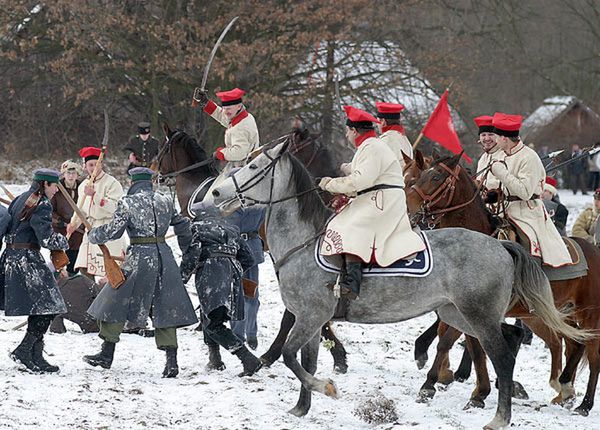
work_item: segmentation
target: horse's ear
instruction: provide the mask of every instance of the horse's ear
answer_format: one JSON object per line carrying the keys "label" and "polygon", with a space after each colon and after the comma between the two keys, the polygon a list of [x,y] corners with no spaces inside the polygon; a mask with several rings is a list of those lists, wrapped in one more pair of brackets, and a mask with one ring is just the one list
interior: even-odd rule
{"label": "horse's ear", "polygon": [[464,150],[458,154],[450,158],[446,164],[449,168],[453,168],[457,166],[464,152]]}
{"label": "horse's ear", "polygon": [[420,150],[416,150],[415,153],[415,161],[417,165],[417,167],[421,170],[425,170],[425,163],[422,152]]}
{"label": "horse's ear", "polygon": [[169,123],[164,122],[162,127],[166,137],[167,137],[171,136],[172,132],[168,124]]}
{"label": "horse's ear", "polygon": [[405,165],[410,163],[411,161],[412,163],[412,159],[402,151],[401,150],[402,155]]}
{"label": "horse's ear", "polygon": [[281,155],[286,152],[288,148],[292,141],[292,136],[289,137],[291,138],[286,139],[281,145],[281,147],[279,151],[279,155]]}

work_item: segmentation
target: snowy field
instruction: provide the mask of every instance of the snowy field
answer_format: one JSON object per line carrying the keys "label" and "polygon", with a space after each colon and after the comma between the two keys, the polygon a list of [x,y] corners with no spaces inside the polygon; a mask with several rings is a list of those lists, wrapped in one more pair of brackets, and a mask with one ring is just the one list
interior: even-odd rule
{"label": "snowy field", "polygon": [[[404,323],[374,326],[335,323],[335,328],[349,354],[349,372],[345,375],[333,374],[331,355],[321,347],[317,377],[331,377],[336,383],[341,396],[337,401],[315,393],[310,414],[302,419],[286,413],[297,401],[299,382],[281,361],[251,377],[241,379],[236,376],[242,367],[236,357],[223,353],[227,369],[219,373],[205,372],[207,349],[200,334],[190,327],[178,331],[180,376],[176,379],[160,379],[164,363],[164,353],[155,348],[154,340],[125,334],[117,346],[113,367],[108,371],[88,366],[81,359],[82,355],[98,352],[101,340],[94,334],[81,334],[76,326],[68,325],[68,334],[48,334],[46,341],[47,360],[62,367],[59,374],[33,375],[21,372],[7,354],[21,341],[25,329],[11,329],[26,318],[22,317],[7,318],[0,312],[0,428],[21,429],[43,428],[110,429],[380,429],[478,429],[491,420],[495,412],[497,391],[493,388],[484,410],[462,411],[474,387],[474,373],[465,384],[454,383],[444,391],[440,390],[429,404],[415,403],[419,388],[424,381],[427,369],[418,370],[413,360],[413,342],[435,319],[431,314]],[[532,346],[522,346],[514,375],[528,390],[530,400],[514,400],[512,427],[527,429],[591,429],[600,427],[600,410],[598,406],[585,418],[550,403],[555,394],[548,384],[550,364],[549,352],[538,338],[534,338]],[[271,264],[267,262],[261,265],[261,306],[259,314],[259,354],[265,351],[276,333],[283,308]],[[374,396],[377,391],[395,402],[398,418],[395,423],[375,425],[365,423],[354,414],[355,408]],[[561,196],[570,211],[569,226],[592,198],[561,191]],[[588,369],[578,372],[576,387],[579,404],[585,391]],[[462,347],[458,346],[452,351],[451,360],[455,368],[462,353]],[[24,187],[13,187],[15,192],[23,191]]]}

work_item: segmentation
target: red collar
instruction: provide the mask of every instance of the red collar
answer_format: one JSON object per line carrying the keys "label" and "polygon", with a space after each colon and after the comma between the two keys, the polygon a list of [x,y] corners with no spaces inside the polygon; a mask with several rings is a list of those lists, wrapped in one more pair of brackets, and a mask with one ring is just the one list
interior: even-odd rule
{"label": "red collar", "polygon": [[355,139],[355,146],[358,148],[366,139],[374,137],[377,137],[376,132],[371,130],[359,136]]}
{"label": "red collar", "polygon": [[382,133],[384,133],[390,130],[393,130],[398,132],[402,134],[405,134],[405,130],[403,126],[398,124],[393,124],[391,125],[390,125],[382,127]]}
{"label": "red collar", "polygon": [[249,115],[247,111],[244,109],[232,119],[230,123],[230,127],[233,127],[244,119]]}

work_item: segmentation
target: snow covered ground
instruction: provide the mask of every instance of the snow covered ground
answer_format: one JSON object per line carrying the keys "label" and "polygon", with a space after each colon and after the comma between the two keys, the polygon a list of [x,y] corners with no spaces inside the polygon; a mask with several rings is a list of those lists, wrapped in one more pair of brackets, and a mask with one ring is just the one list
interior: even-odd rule
{"label": "snow covered ground", "polygon": [[[235,356],[223,354],[227,369],[220,373],[207,373],[204,368],[207,350],[200,334],[191,328],[179,329],[179,354],[180,374],[177,379],[160,379],[165,356],[155,348],[154,340],[126,334],[117,346],[113,368],[105,371],[90,367],[81,360],[82,355],[97,352],[101,341],[93,334],[83,335],[71,324],[67,335],[48,334],[45,347],[49,361],[61,367],[61,373],[52,375],[32,375],[20,371],[7,354],[21,341],[24,331],[11,329],[26,318],[7,318],[0,312],[0,428],[21,429],[45,428],[112,429],[332,429],[477,429],[490,421],[495,412],[497,391],[493,388],[484,410],[462,411],[474,387],[474,375],[464,384],[454,383],[445,391],[440,390],[429,404],[415,403],[418,391],[425,378],[426,370],[418,370],[412,358],[414,339],[435,320],[431,314],[404,323],[374,326],[364,325],[335,324],[336,331],[349,353],[349,372],[345,375],[335,375],[332,370],[332,357],[323,347],[320,351],[318,377],[332,377],[342,395],[337,401],[315,393],[309,416],[298,418],[286,413],[297,401],[299,383],[281,361],[251,377],[241,379],[236,376],[241,366]],[[548,385],[550,362],[549,352],[540,340],[535,337],[532,346],[522,346],[514,376],[528,389],[530,400],[513,401],[513,427],[532,429],[587,429],[599,427],[600,410],[597,406],[586,419],[549,403],[555,392]],[[259,353],[264,352],[277,331],[283,309],[271,263],[261,265],[261,307],[259,315]],[[363,422],[352,412],[364,401],[372,398],[377,390],[395,402],[398,418],[395,423],[374,425]],[[561,192],[561,197],[571,212],[569,226],[593,197]],[[579,372],[576,387],[579,402],[584,395],[588,369]],[[450,356],[455,367],[458,362],[463,348],[457,346]],[[14,187],[15,192],[23,191],[23,187]]]}

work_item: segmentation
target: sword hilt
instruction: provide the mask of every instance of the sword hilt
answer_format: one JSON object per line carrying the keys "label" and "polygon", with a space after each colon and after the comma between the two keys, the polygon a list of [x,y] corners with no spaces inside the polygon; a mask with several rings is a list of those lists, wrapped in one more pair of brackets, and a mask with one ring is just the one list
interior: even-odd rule
{"label": "sword hilt", "polygon": [[192,107],[196,107],[199,105],[200,99],[200,94],[205,91],[204,89],[199,87],[195,87],[192,100]]}

